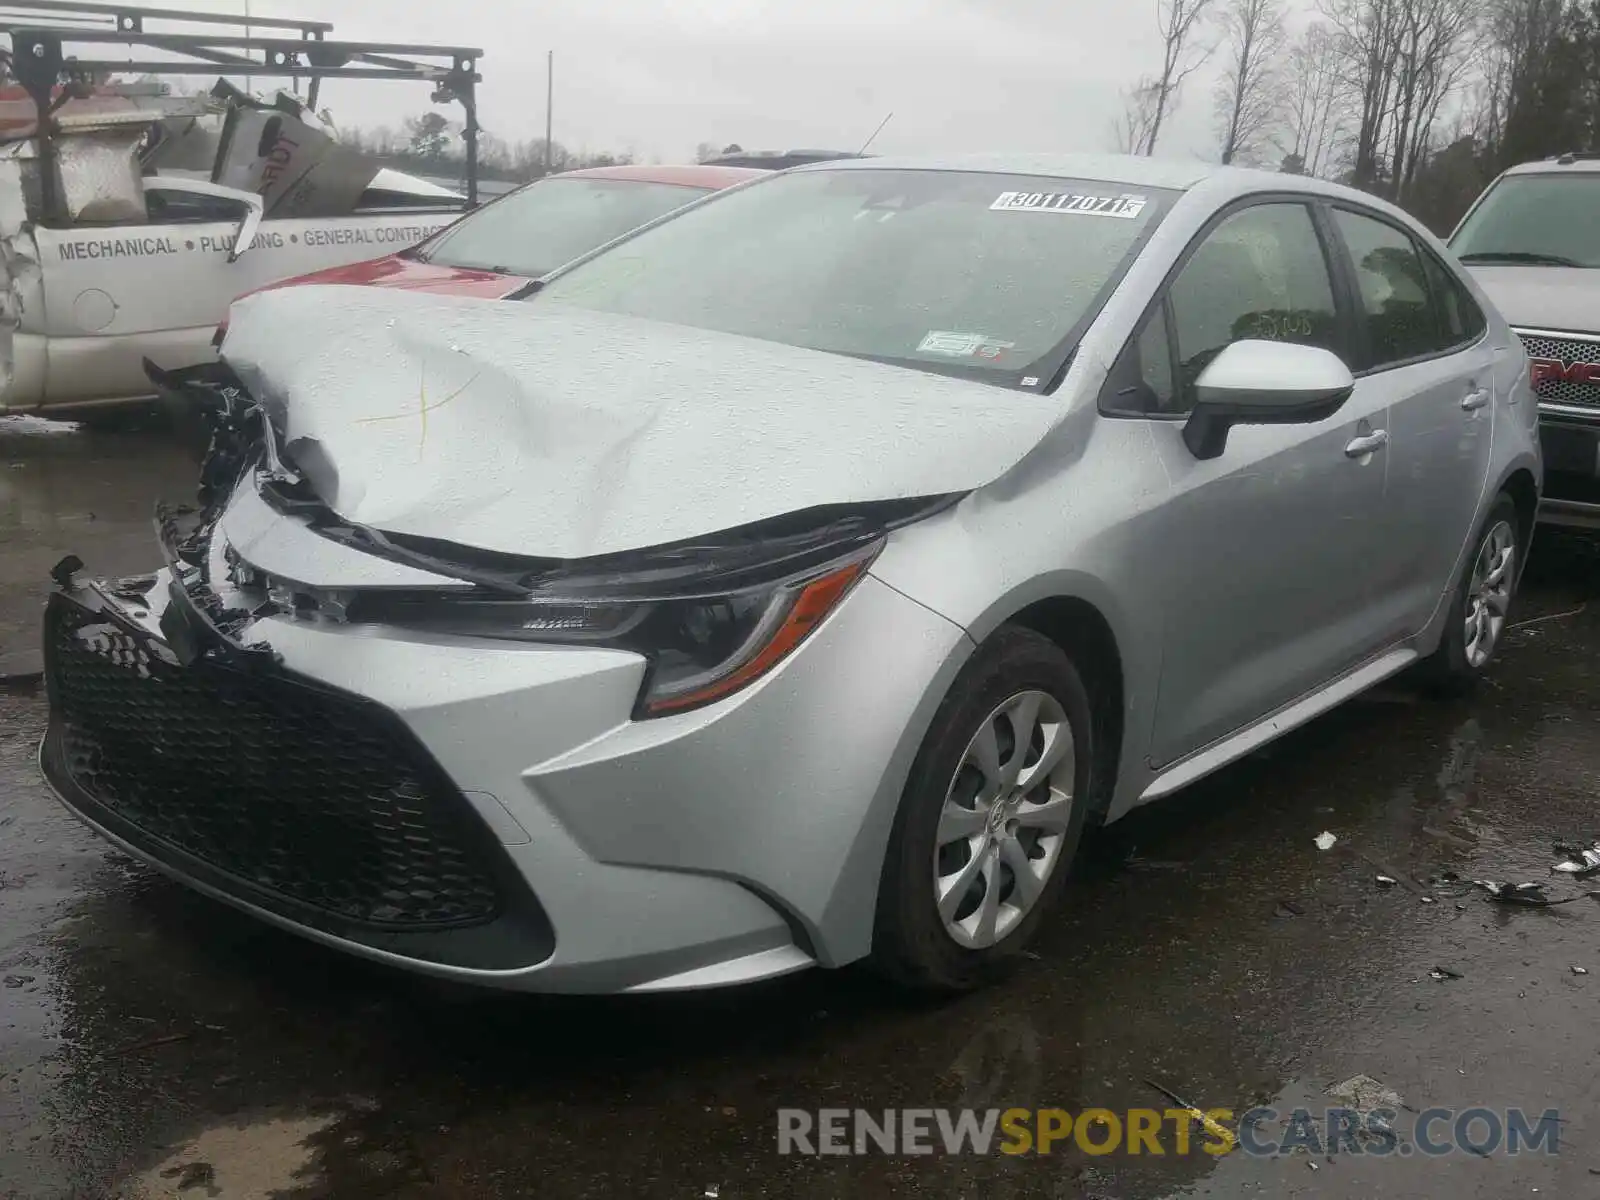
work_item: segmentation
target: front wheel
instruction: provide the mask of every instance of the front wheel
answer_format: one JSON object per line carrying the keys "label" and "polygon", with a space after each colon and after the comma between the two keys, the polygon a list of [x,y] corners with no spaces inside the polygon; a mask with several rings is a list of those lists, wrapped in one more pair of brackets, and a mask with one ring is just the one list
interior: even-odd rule
{"label": "front wheel", "polygon": [[1090,705],[1082,680],[1067,655],[1049,639],[1022,627],[1003,627],[968,662],[939,709],[913,765],[891,838],[880,885],[873,952],[875,965],[901,983],[928,990],[961,991],[980,985],[1018,956],[1061,891],[1082,834],[1088,802],[1093,742]]}
{"label": "front wheel", "polygon": [[1434,654],[1422,664],[1422,678],[1436,690],[1456,694],[1471,687],[1480,678],[1502,640],[1522,561],[1520,525],[1515,504],[1509,496],[1501,493],[1489,514],[1455,593],[1441,642]]}

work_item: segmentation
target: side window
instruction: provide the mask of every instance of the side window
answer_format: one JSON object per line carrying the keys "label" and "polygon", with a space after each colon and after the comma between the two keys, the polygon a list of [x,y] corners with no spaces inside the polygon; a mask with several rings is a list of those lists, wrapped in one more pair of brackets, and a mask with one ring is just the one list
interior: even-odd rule
{"label": "side window", "polygon": [[1334,218],[1355,266],[1362,319],[1367,329],[1371,360],[1366,366],[1380,367],[1434,353],[1442,348],[1443,313],[1436,312],[1431,304],[1423,260],[1408,234],[1385,222],[1339,208]]}
{"label": "side window", "polygon": [[239,221],[245,216],[246,206],[240,201],[208,194],[167,188],[147,188],[145,194],[148,220],[152,223],[189,223]]}
{"label": "side window", "polygon": [[1175,412],[1192,408],[1192,389],[1204,368],[1232,341],[1247,339],[1292,341],[1343,352],[1340,323],[1328,268],[1318,233],[1308,208],[1296,202],[1258,204],[1231,215],[1208,234],[1171,284],[1169,296],[1177,348],[1179,396]]}
{"label": "side window", "polygon": [[1466,344],[1476,340],[1484,333],[1487,323],[1485,316],[1470,293],[1455,274],[1431,254],[1424,254],[1424,263],[1435,304],[1440,308],[1442,348],[1449,348]]}
{"label": "side window", "polygon": [[1101,411],[1110,415],[1131,416],[1152,416],[1171,415],[1182,411],[1177,400],[1165,304],[1158,303],[1123,350],[1110,372],[1100,400]]}

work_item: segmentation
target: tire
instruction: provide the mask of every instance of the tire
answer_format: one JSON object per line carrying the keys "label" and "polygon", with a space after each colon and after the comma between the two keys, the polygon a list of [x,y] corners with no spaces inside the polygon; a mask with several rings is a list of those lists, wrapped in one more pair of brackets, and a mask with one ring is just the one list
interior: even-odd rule
{"label": "tire", "polygon": [[[963,992],[990,981],[1014,964],[1061,893],[1077,850],[1090,802],[1094,739],[1089,696],[1071,660],[1055,643],[1031,630],[1005,625],[986,641],[966,664],[938,710],[911,769],[891,835],[879,888],[872,960],[878,970],[899,983],[925,992]],[[1020,765],[1015,753],[1019,727],[1031,730]],[[1006,786],[1007,769],[1021,766],[1016,786]],[[1022,887],[1018,868],[1027,871],[1032,886]],[[1047,749],[1055,765],[1039,766]],[[942,914],[940,891],[949,894]]]}
{"label": "tire", "polygon": [[1512,498],[1503,492],[1493,505],[1478,534],[1453,595],[1444,633],[1436,651],[1418,667],[1420,679],[1431,691],[1441,695],[1459,695],[1472,688],[1485,671],[1501,641],[1522,564],[1523,548],[1518,512]]}

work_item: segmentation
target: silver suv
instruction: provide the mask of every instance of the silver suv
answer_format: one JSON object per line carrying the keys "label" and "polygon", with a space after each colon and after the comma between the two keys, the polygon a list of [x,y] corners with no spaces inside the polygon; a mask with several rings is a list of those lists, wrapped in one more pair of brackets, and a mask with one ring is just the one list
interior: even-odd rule
{"label": "silver suv", "polygon": [[1503,173],[1479,196],[1448,242],[1522,339],[1529,356],[1533,387],[1538,398],[1546,484],[1539,519],[1547,524],[1600,528],[1600,221],[1600,155],[1572,155],[1519,165]]}

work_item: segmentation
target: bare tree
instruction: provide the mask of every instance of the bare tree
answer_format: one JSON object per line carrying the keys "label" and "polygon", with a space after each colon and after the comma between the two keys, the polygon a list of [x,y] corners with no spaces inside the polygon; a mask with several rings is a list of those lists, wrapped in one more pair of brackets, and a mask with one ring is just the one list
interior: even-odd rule
{"label": "bare tree", "polygon": [[1475,0],[1407,0],[1401,9],[1399,47],[1394,93],[1395,102],[1386,137],[1390,159],[1387,171],[1394,197],[1402,198],[1414,181],[1417,167],[1432,146],[1435,128],[1443,103],[1461,84],[1468,61],[1478,8]]}
{"label": "bare tree", "polygon": [[1150,83],[1153,88],[1153,107],[1147,135],[1139,152],[1153,156],[1165,117],[1176,105],[1178,94],[1185,80],[1206,62],[1216,46],[1199,44],[1196,39],[1202,29],[1213,0],[1157,0],[1157,14],[1163,45],[1162,68]]}
{"label": "bare tree", "polygon": [[1217,85],[1215,99],[1221,143],[1221,163],[1229,164],[1239,157],[1254,154],[1260,140],[1277,121],[1283,107],[1282,77],[1278,66],[1287,40],[1282,20],[1282,0],[1227,0],[1222,16],[1226,42],[1227,63]]}
{"label": "bare tree", "polygon": [[1155,123],[1159,91],[1157,81],[1146,77],[1123,91],[1122,98],[1122,112],[1113,125],[1111,134],[1116,151],[1132,155],[1146,154]]}
{"label": "bare tree", "polygon": [[1383,169],[1381,144],[1385,126],[1393,107],[1392,95],[1400,49],[1400,26],[1402,9],[1410,0],[1320,0],[1321,9],[1334,31],[1341,56],[1340,69],[1354,96],[1355,140],[1351,181],[1358,186],[1371,187],[1378,183]]}
{"label": "bare tree", "polygon": [[1526,141],[1535,96],[1551,68],[1553,48],[1562,37],[1569,7],[1567,0],[1497,0],[1489,6],[1484,28],[1481,78],[1473,110],[1478,118],[1473,129],[1478,141],[1501,166],[1522,157],[1517,146],[1506,147],[1505,142]]}
{"label": "bare tree", "polygon": [[1334,147],[1345,135],[1348,122],[1349,90],[1342,75],[1343,53],[1337,33],[1327,24],[1317,23],[1308,27],[1288,51],[1286,101],[1287,140],[1280,148],[1299,163],[1301,173],[1316,176],[1326,175],[1330,167]]}
{"label": "bare tree", "polygon": [[1353,183],[1401,198],[1433,141],[1435,127],[1444,102],[1463,84],[1480,8],[1475,0],[1321,0],[1323,11],[1337,32],[1344,62],[1342,68],[1357,97]]}

